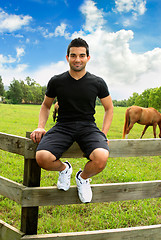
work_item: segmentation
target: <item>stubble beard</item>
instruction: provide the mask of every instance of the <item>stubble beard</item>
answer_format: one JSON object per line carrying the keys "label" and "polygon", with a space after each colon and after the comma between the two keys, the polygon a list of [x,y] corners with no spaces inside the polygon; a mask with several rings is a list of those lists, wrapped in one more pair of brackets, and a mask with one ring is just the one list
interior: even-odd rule
{"label": "stubble beard", "polygon": [[78,68],[72,65],[70,65],[71,69],[76,72],[79,72],[85,69],[85,68],[87,66],[83,65]]}

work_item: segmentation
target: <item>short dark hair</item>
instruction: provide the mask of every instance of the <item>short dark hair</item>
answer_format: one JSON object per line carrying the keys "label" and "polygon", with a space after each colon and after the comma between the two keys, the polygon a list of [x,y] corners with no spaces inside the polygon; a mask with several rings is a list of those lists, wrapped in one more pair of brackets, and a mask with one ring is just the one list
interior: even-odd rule
{"label": "short dark hair", "polygon": [[73,47],[85,47],[86,49],[87,58],[89,55],[89,47],[86,41],[81,38],[75,38],[77,39],[73,39],[68,46],[67,51],[67,56],[69,56],[70,48]]}

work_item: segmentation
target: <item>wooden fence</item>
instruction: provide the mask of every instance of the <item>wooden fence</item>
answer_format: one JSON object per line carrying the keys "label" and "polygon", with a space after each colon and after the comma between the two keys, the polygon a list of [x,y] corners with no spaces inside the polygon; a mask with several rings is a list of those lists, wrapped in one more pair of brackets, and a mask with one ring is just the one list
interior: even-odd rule
{"label": "wooden fence", "polygon": [[[39,206],[74,204],[80,204],[77,194],[77,189],[74,185],[66,192],[57,190],[57,187],[40,187],[40,178],[41,170],[37,164],[35,158],[36,145],[28,137],[29,133],[27,133],[26,138],[2,133],[0,133],[0,149],[6,151],[24,156],[24,172],[23,185],[0,176],[0,194],[16,202],[21,205],[21,229],[19,230],[0,220],[0,240],[32,240],[36,239],[53,240],[110,240],[144,240],[157,240],[161,239],[161,225],[153,225],[149,226],[115,229],[92,231],[88,231],[80,232],[37,235],[38,211]],[[106,202],[128,200],[133,200],[153,198],[161,198],[161,180],[156,181],[133,182],[123,183],[97,184],[92,186],[93,196],[92,203],[101,202]],[[161,139],[138,139],[120,140],[110,140],[110,157],[158,156],[161,156]],[[83,153],[75,142],[68,151],[64,153],[62,157],[67,158],[74,158],[83,157]]]}

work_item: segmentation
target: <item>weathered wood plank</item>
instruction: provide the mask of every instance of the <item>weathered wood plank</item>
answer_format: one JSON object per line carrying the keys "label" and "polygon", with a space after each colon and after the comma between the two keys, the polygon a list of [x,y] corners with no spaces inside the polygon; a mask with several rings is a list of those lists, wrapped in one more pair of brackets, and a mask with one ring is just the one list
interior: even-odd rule
{"label": "weathered wood plank", "polygon": [[38,144],[33,143],[33,141],[32,140],[25,137],[18,136],[4,133],[0,132],[0,149],[6,151],[13,153],[15,153],[24,156],[26,158],[32,159],[35,158],[35,154],[36,150]]}
{"label": "weathered wood plank", "polygon": [[[80,148],[78,144],[75,141],[72,146],[62,155],[62,158],[81,158],[83,157],[83,153]],[[37,146],[37,144],[33,143],[33,141],[29,139],[26,139],[25,150],[25,158],[32,159],[36,158],[35,157],[35,154]]]}
{"label": "weathered wood plank", "polygon": [[25,187],[21,184],[20,184],[8,179],[1,176],[0,177],[0,194],[12,200],[13,200],[18,203],[21,204],[22,192],[22,191]]}
{"label": "weathered wood plank", "polygon": [[[54,187],[27,187],[0,176],[0,194],[10,199],[15,201],[25,207],[43,206],[52,205],[78,204],[80,203],[79,199],[77,195],[77,188],[74,186],[71,187],[68,192],[61,191]],[[158,181],[136,182],[120,183],[100,184],[92,185],[93,197],[92,202],[106,202],[128,200],[134,200],[152,198],[156,198],[161,197],[161,182],[159,179]]]}
{"label": "weathered wood plank", "polygon": [[25,143],[26,139],[22,137],[13,135],[0,132],[0,149],[3,150],[13,153],[16,153],[20,155],[24,155],[25,147]]}
{"label": "weathered wood plank", "polygon": [[[123,139],[116,139],[110,140],[110,157],[125,157],[146,156],[160,156],[161,154],[161,139],[156,138],[158,139],[127,139],[129,140]],[[8,134],[2,133],[0,133],[0,149],[14,153],[16,153],[22,155],[27,159],[35,159],[35,153],[37,146],[31,139],[26,138]],[[62,156],[62,158],[72,158],[70,157],[76,158],[83,157],[83,154],[77,143],[74,143]]]}
{"label": "weathered wood plank", "polygon": [[[107,202],[127,200],[134,200],[152,198],[157,198],[161,197],[161,181],[149,181],[145,182],[135,182],[121,183],[99,184],[95,185],[91,185],[93,194],[92,203],[101,202]],[[49,187],[29,188],[25,188],[23,191],[22,202],[22,206],[26,207],[35,206],[59,205],[74,204],[79,204],[80,202],[77,193],[77,188],[73,185],[67,192],[58,190],[56,187]]]}
{"label": "weathered wood plank", "polygon": [[[130,140],[122,139],[112,139],[114,140],[110,140],[109,144],[110,150],[110,157],[114,158],[115,157],[128,157],[147,156],[160,156],[161,154],[161,139],[128,139]],[[62,155],[62,158],[76,158],[83,157],[83,154],[80,148],[76,142]],[[27,149],[34,149],[34,143],[30,140],[26,143],[26,150]],[[35,157],[35,152],[33,151],[26,151],[26,157],[28,153],[30,157]],[[27,146],[27,145],[31,145],[29,146]]]}
{"label": "weathered wood plank", "polygon": [[[22,231],[26,234],[37,234],[38,216],[38,210],[39,210],[38,206],[34,207],[22,207],[21,213],[22,211],[21,218],[21,231]],[[29,159],[25,158],[24,161],[24,169],[23,184],[28,187],[39,187],[40,185],[41,169],[38,165],[36,161],[36,159]],[[26,133],[26,137],[29,137],[28,133]]]}
{"label": "weathered wood plank", "polygon": [[97,240],[145,240],[143,239],[150,240],[160,240],[161,238],[161,225],[155,225],[151,226],[133,227],[129,228],[113,229],[105,230],[91,231],[79,232],[67,233],[49,234],[39,235],[33,236],[35,235],[29,236],[24,236],[20,239],[23,240],[36,240],[34,239],[48,240]]}
{"label": "weathered wood plank", "polygon": [[147,156],[160,156],[161,154],[161,139],[156,139],[152,138],[154,139],[131,139],[125,140],[127,139],[122,139],[110,140],[109,146],[110,148],[110,157],[128,157]]}
{"label": "weathered wood plank", "polygon": [[1,220],[0,221],[0,240],[20,240],[21,238],[21,237],[25,234],[15,228],[6,223]]}
{"label": "weathered wood plank", "polygon": [[[39,210],[38,206],[34,207],[22,207],[21,212],[21,231],[25,232],[25,234],[35,234],[37,233],[38,217],[38,210]],[[39,187],[40,185],[41,168],[38,165],[35,159],[25,159],[24,162],[24,173],[23,184],[28,187],[34,187],[32,186]]]}
{"label": "weathered wood plank", "polygon": [[25,138],[25,143],[24,158],[27,159],[35,159],[36,155],[36,149],[38,145],[38,144],[33,142],[31,139]]}

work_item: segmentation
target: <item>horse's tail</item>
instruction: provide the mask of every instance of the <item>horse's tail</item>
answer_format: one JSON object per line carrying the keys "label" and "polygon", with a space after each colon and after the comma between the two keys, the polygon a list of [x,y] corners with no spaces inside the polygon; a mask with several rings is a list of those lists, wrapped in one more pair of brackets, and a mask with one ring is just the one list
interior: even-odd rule
{"label": "horse's tail", "polygon": [[122,137],[124,140],[126,132],[127,128],[129,125],[130,120],[129,113],[129,109],[130,109],[129,107],[126,111],[125,116],[125,120],[123,132],[123,137]]}
{"label": "horse's tail", "polygon": [[57,112],[55,109],[53,112],[53,120],[55,123]]}
{"label": "horse's tail", "polygon": [[55,122],[58,111],[59,106],[57,101],[54,106],[53,117],[53,121]]}

